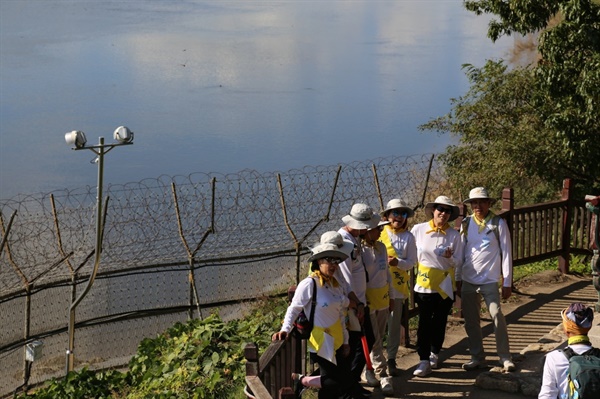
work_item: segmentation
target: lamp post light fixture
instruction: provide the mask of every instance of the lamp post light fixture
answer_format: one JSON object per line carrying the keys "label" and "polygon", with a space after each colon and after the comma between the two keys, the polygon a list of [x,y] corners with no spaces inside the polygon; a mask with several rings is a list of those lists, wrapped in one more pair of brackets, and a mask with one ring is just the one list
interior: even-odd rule
{"label": "lamp post light fixture", "polygon": [[72,131],[65,134],[65,140],[68,145],[71,145],[73,150],[90,150],[98,156],[95,161],[98,165],[97,194],[95,258],[93,268],[84,291],[70,304],[68,332],[69,341],[66,356],[66,373],[72,371],[74,366],[74,345],[75,309],[87,294],[90,290],[94,282],[99,266],[102,247],[103,225],[103,211],[102,206],[103,184],[104,155],[115,147],[125,145],[129,145],[133,144],[133,132],[125,126],[120,126],[113,132],[113,137],[116,143],[104,144],[104,137],[99,137],[99,144],[90,146],[86,146],[87,141],[84,132],[80,131]]}

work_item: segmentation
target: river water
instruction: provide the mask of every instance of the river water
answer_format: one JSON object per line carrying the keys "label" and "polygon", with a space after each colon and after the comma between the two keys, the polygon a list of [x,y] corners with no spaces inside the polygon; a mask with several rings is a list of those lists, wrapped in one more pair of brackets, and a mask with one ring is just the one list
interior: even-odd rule
{"label": "river water", "polygon": [[408,155],[443,151],[451,138],[418,132],[417,126],[450,111],[450,99],[464,94],[469,86],[460,65],[470,63],[480,67],[488,58],[504,58],[513,46],[512,38],[493,44],[485,35],[489,18],[465,11],[460,0],[336,1],[175,1],[167,0],[139,1],[1,0],[0,5],[0,198],[96,184],[97,168],[89,162],[95,157],[90,151],[71,151],[64,141],[64,133],[73,130],[85,131],[89,144],[96,144],[100,135],[110,142],[115,127],[125,125],[135,132],[135,145],[114,149],[105,159],[105,183],[125,183],[166,175],[186,175],[196,172],[232,173],[249,168],[262,172],[284,171],[310,165],[330,165],[393,155]]}

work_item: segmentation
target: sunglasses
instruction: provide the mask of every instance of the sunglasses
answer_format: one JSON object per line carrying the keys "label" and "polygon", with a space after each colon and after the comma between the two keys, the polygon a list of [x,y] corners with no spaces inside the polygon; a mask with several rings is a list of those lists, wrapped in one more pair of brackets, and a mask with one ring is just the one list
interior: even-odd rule
{"label": "sunglasses", "polygon": [[441,213],[445,213],[448,214],[452,212],[452,209],[443,207],[438,205],[438,206],[435,207],[436,210]]}
{"label": "sunglasses", "polygon": [[342,260],[338,258],[330,257],[326,257],[324,258],[323,258],[326,262],[334,264],[338,264],[342,262]]}
{"label": "sunglasses", "polygon": [[407,218],[408,215],[407,212],[403,212],[399,210],[392,210],[391,213],[394,217],[396,217],[400,216],[404,218]]}

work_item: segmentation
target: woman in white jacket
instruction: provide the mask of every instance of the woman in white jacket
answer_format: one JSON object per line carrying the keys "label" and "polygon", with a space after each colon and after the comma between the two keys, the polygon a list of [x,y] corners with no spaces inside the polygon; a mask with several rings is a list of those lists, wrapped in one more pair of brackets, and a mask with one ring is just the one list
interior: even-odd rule
{"label": "woman in white jacket", "polygon": [[[346,327],[345,316],[349,302],[347,295],[342,285],[335,279],[334,275],[339,263],[348,258],[349,254],[353,249],[353,244],[342,240],[342,247],[332,243],[319,244],[311,248],[312,255],[309,259],[311,274],[299,283],[285,316],[281,330],[273,335],[273,341],[286,339],[293,327],[294,322],[303,309],[306,316],[311,314],[313,291],[313,287],[317,287],[316,307],[314,313],[313,328],[307,344],[311,359],[319,365],[320,375],[312,377],[294,373],[292,377],[294,381],[294,389],[298,398],[305,387],[319,388],[318,398],[337,398],[348,394],[351,398],[360,399],[364,398],[360,385],[352,381],[347,363],[343,358],[349,356],[348,333]],[[324,234],[333,234],[329,232]]]}

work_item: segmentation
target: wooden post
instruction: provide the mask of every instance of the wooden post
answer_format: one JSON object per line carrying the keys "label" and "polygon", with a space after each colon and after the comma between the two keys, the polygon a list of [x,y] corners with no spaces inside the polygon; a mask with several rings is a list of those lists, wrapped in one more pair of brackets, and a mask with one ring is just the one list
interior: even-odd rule
{"label": "wooden post", "polygon": [[296,397],[294,391],[289,387],[284,387],[279,390],[279,399],[296,399]]}
{"label": "wooden post", "polygon": [[[513,228],[514,193],[514,190],[511,188],[505,187],[502,192],[501,205],[501,214],[505,221],[507,225],[509,232],[510,244],[513,250],[511,251],[514,256],[515,250],[515,245],[513,244],[516,240],[514,239]],[[511,285],[513,292],[515,289],[513,282],[515,281],[511,281]]]}
{"label": "wooden post", "polygon": [[511,188],[504,188],[502,192],[501,209],[504,218],[506,222],[511,233],[511,239],[512,237],[512,229],[513,227],[512,212],[514,209],[514,190]]}
{"label": "wooden post", "polygon": [[571,237],[572,204],[571,191],[571,179],[564,179],[561,199],[566,202],[563,208],[562,238],[561,247],[561,253],[558,260],[558,268],[562,274],[568,274],[569,272]]}
{"label": "wooden post", "polygon": [[259,360],[258,347],[256,343],[248,343],[244,348],[244,356],[246,360],[246,376],[259,376]]}
{"label": "wooden post", "polygon": [[[467,206],[463,203],[458,204],[459,212],[459,216],[455,219],[454,226],[458,231],[460,231],[463,219],[467,216]],[[462,308],[461,293],[457,291],[457,293],[453,307],[452,316],[462,318]]]}

